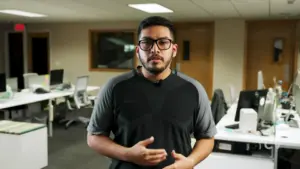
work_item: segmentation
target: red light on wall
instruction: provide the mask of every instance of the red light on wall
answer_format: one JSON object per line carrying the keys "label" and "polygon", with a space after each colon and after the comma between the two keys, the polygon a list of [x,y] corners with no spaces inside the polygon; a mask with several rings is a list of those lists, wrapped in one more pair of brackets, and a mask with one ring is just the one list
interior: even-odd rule
{"label": "red light on wall", "polygon": [[25,29],[25,25],[23,24],[15,24],[14,29],[16,31],[24,31]]}

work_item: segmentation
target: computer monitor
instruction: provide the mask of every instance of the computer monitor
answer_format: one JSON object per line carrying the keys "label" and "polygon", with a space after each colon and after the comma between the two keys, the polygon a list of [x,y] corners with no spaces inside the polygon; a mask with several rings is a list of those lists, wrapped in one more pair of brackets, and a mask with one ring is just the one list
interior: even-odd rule
{"label": "computer monitor", "polygon": [[243,108],[251,108],[258,112],[259,104],[260,100],[262,97],[266,98],[268,91],[268,89],[263,89],[265,90],[251,90],[241,91],[239,97],[236,113],[235,117],[235,121],[238,122],[239,122],[240,118],[240,110]]}
{"label": "computer monitor", "polygon": [[50,73],[50,86],[54,86],[58,85],[63,84],[64,72],[64,70],[62,69],[58,69],[54,70],[51,70]]}
{"label": "computer monitor", "polygon": [[5,92],[6,92],[6,77],[5,73],[0,73],[0,93]]}

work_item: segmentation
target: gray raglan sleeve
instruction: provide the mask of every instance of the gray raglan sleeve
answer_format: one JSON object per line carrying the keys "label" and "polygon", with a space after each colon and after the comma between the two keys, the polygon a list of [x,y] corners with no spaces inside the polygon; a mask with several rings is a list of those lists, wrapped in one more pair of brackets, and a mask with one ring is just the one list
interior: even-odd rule
{"label": "gray raglan sleeve", "polygon": [[194,84],[196,87],[198,91],[198,106],[196,109],[196,118],[194,128],[194,138],[198,140],[202,138],[213,138],[216,133],[217,132],[214,120],[212,114],[210,103],[206,92],[203,86],[198,82],[194,82]]}
{"label": "gray raglan sleeve", "polygon": [[91,117],[89,124],[87,128],[88,133],[94,135],[104,135],[109,136],[110,132],[111,132],[114,119],[112,102],[113,102],[112,96],[113,84],[111,79],[109,82],[108,82],[101,88],[99,93],[95,101],[95,103]]}

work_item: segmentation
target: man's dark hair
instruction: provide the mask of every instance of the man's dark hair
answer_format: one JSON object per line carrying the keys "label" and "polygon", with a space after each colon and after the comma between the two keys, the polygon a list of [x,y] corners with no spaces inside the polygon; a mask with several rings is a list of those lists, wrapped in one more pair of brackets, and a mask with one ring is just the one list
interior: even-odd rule
{"label": "man's dark hair", "polygon": [[175,31],[174,26],[171,21],[163,17],[157,16],[153,16],[149,17],[141,21],[138,28],[138,36],[139,38],[142,30],[152,26],[162,26],[166,27],[170,30],[172,38],[174,39],[175,37]]}

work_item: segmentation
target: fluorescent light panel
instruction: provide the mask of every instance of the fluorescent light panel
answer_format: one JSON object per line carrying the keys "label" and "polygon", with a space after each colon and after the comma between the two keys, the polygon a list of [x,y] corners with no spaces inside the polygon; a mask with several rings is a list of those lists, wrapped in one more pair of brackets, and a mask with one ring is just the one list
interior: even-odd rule
{"label": "fluorescent light panel", "polygon": [[10,14],[11,15],[15,15],[29,17],[46,17],[46,15],[34,13],[28,12],[17,10],[12,9],[8,9],[6,10],[0,10],[0,13]]}
{"label": "fluorescent light panel", "polygon": [[173,11],[172,10],[165,7],[161,5],[154,3],[148,3],[146,4],[130,4],[127,6],[143,11],[149,13],[173,13]]}

